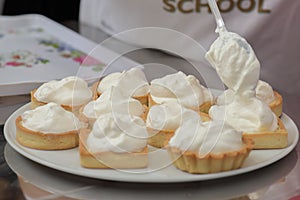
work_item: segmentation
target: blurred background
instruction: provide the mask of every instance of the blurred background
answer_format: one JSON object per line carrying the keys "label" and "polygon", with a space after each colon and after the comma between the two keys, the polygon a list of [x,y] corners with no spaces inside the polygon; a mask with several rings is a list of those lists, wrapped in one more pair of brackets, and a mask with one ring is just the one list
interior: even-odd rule
{"label": "blurred background", "polygon": [[63,24],[68,23],[71,21],[78,21],[79,11],[80,0],[25,0],[0,0],[0,14],[5,15],[15,15],[33,13],[40,14],[52,19],[58,22]]}
{"label": "blurred background", "polygon": [[[46,16],[59,23],[66,25],[70,28],[78,30],[78,21],[80,0],[17,0],[0,0],[0,14],[9,16],[10,15],[16,15],[32,13],[40,14]],[[20,190],[16,175],[14,174],[6,164],[3,152],[4,152],[5,140],[1,129],[0,140],[0,200],[24,200],[25,198]],[[0,98],[0,104],[2,99]],[[3,129],[3,125],[0,128]]]}

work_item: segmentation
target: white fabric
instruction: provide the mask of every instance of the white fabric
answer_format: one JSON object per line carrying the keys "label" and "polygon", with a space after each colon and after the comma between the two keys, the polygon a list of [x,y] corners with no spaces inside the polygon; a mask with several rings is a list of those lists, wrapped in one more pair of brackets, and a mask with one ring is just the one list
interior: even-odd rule
{"label": "white fabric", "polygon": [[[220,0],[220,5],[226,26],[228,30],[235,32],[246,38],[255,51],[257,56],[261,63],[261,79],[267,81],[277,90],[300,94],[300,82],[298,77],[300,71],[298,67],[300,59],[300,46],[298,39],[300,32],[299,19],[300,21],[300,1],[292,0],[288,1],[280,0]],[[206,4],[208,0],[128,0],[124,1],[116,0],[81,0],[80,18],[81,22],[95,26],[110,34],[114,34],[135,28],[148,27],[158,27],[169,28],[181,32],[194,39],[207,50],[217,36],[214,32],[216,26],[213,16],[209,11],[207,5],[198,6],[201,4]],[[164,45],[179,44],[182,55],[192,59],[203,59],[201,55],[189,51],[189,44],[172,37],[157,39],[155,35],[150,39],[139,32],[131,37],[121,38],[127,42],[141,46],[156,48],[160,48]],[[293,87],[285,88],[289,83],[293,83]],[[274,71],[281,72],[276,74]]]}

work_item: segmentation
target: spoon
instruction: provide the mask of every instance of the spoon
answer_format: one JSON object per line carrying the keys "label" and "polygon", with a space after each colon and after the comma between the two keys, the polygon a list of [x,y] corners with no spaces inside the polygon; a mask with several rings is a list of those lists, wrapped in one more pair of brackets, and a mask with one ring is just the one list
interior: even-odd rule
{"label": "spoon", "polygon": [[[217,25],[216,33],[217,32],[220,36],[223,33],[228,33],[226,28],[225,25],[225,24],[221,15],[219,9],[217,5],[216,0],[208,0],[208,3],[213,14],[215,18]],[[248,44],[246,40],[241,38],[239,38],[235,39],[237,43],[238,43],[240,47],[244,48],[248,54],[250,53],[251,49],[250,45]]]}
{"label": "spoon", "polygon": [[225,25],[225,24],[221,15],[219,9],[215,0],[208,0],[208,1],[210,8],[214,15],[217,25],[217,31],[215,31],[219,33],[223,32],[227,32]]}

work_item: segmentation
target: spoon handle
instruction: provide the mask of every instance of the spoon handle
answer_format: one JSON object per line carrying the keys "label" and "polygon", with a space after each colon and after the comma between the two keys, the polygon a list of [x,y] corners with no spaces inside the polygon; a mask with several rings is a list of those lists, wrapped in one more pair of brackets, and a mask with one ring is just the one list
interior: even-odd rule
{"label": "spoon handle", "polygon": [[217,25],[217,29],[220,31],[227,31],[223,20],[218,7],[216,1],[217,0],[208,0],[208,1],[210,8],[213,13],[214,14]]}

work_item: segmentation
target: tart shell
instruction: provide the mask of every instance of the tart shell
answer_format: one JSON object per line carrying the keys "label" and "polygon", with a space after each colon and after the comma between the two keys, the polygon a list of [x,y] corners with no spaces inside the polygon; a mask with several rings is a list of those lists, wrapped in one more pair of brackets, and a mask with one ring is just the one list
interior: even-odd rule
{"label": "tart shell", "polygon": [[22,116],[18,116],[16,120],[16,138],[19,143],[24,146],[31,148],[42,150],[59,150],[68,149],[72,148],[77,147],[79,142],[78,131],[70,131],[62,133],[44,133],[36,131],[33,131],[26,128],[21,124],[22,120]]}
{"label": "tart shell", "polygon": [[86,142],[89,134],[90,133],[90,129],[81,129],[79,138],[79,146],[80,162],[81,166],[88,168],[95,168],[106,169],[110,168],[119,169],[142,168],[146,167],[148,163],[148,147],[146,146],[142,151],[138,152],[129,152],[121,153],[111,152],[109,151],[92,153],[88,151]]}
{"label": "tart shell", "polygon": [[270,132],[264,131],[266,132],[250,133],[243,133],[243,139],[251,139],[254,143],[253,149],[275,149],[284,148],[288,146],[288,133],[282,121],[278,118],[278,128],[274,132]]}
{"label": "tart shell", "polygon": [[197,152],[189,151],[183,151],[175,147],[168,146],[167,149],[173,163],[180,170],[195,174],[201,174],[214,173],[232,170],[240,168],[243,164],[245,160],[248,156],[252,148],[252,140],[245,140],[243,148],[237,151],[220,153],[216,154],[211,153],[202,157]]}

